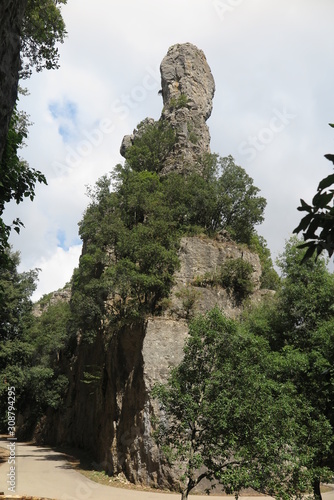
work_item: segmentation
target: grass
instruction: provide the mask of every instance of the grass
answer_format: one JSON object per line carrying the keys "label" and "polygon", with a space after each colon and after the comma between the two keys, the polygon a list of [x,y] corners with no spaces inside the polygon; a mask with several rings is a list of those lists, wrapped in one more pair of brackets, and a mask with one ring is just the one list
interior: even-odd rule
{"label": "grass", "polygon": [[148,492],[173,493],[168,490],[147,487],[129,482],[122,472],[115,476],[109,476],[104,470],[97,470],[93,457],[87,452],[80,449],[68,447],[58,447],[54,450],[65,455],[72,468],[94,482],[104,485],[115,487]]}

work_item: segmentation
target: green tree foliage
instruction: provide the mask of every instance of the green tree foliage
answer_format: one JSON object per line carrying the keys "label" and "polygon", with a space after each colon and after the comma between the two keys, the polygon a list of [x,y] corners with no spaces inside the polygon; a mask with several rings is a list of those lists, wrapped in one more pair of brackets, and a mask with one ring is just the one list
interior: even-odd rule
{"label": "green tree foliage", "polygon": [[104,177],[99,181],[96,192],[92,193],[93,198],[80,225],[80,235],[86,244],[84,253],[80,260],[80,265],[73,278],[73,312],[86,337],[94,335],[105,319],[121,321],[138,318],[141,313],[152,312],[159,306],[159,300],[168,295],[174,272],[178,265],[177,251],[180,228],[174,220],[163,194],[161,178],[155,173],[146,171],[136,172],[127,167],[118,166],[114,180],[116,183],[114,191],[109,193],[110,178]]}
{"label": "green tree foliage", "polygon": [[238,492],[243,487],[252,487],[260,492],[287,499],[295,497],[310,486],[310,479],[304,465],[307,460],[309,449],[307,445],[308,437],[301,423],[309,419],[309,406],[296,392],[294,384],[281,378],[283,367],[287,368],[284,358],[271,351],[269,344],[264,337],[251,334],[240,327],[236,321],[226,319],[217,308],[205,315],[197,318],[190,324],[189,337],[184,350],[184,358],[179,366],[173,369],[167,384],[155,386],[154,393],[160,402],[161,417],[157,424],[156,437],[167,460],[182,469],[182,500],[187,499],[190,491],[204,478],[221,483],[227,493]]}
{"label": "green tree foliage", "polygon": [[236,165],[232,156],[220,159],[219,166],[221,174],[218,180],[220,219],[220,225],[230,231],[234,238],[239,242],[250,244],[251,238],[254,233],[254,227],[264,221],[263,214],[266,204],[266,200],[262,197],[258,197],[259,189],[253,185],[253,179],[251,179],[242,167]]}
{"label": "green tree foliage", "polygon": [[44,69],[57,69],[59,66],[59,55],[58,44],[63,42],[66,35],[65,24],[61,13],[60,6],[67,3],[67,0],[28,0],[25,14],[21,28],[21,57],[23,61],[23,68],[21,71],[21,77],[25,78],[31,75],[33,66],[38,72]]}
{"label": "green tree foliage", "polygon": [[[27,136],[28,126],[28,116],[23,112],[19,112],[15,107],[12,113],[5,145],[0,160],[0,266],[8,266],[8,255],[6,251],[9,247],[8,241],[12,226],[18,232],[23,225],[20,219],[13,220],[11,227],[4,223],[3,216],[5,204],[14,199],[18,204],[28,197],[33,201],[35,194],[35,187],[38,182],[46,183],[45,176],[40,172],[32,168],[18,156],[18,151],[24,144],[24,140]],[[63,42],[66,35],[65,25],[61,13],[60,5],[66,4],[67,0],[28,0],[20,29],[21,46],[20,53],[23,67],[20,74],[21,78],[26,78],[31,75],[33,66],[40,72],[43,68],[50,69],[58,68],[59,55],[58,50],[58,44]],[[11,10],[7,11],[11,16]],[[15,95],[17,90],[16,86]]]}
{"label": "green tree foliage", "polygon": [[287,243],[285,251],[279,262],[283,277],[282,286],[273,300],[262,305],[250,314],[246,321],[247,327],[251,333],[262,336],[268,340],[272,350],[286,358],[286,370],[282,371],[282,376],[293,382],[299,395],[307,401],[310,407],[310,419],[304,422],[309,438],[309,451],[306,463],[315,496],[320,497],[320,482],[330,480],[334,473],[334,411],[334,372],[333,331],[334,311],[332,298],[334,291],[334,276],[328,271],[324,259],[306,260],[304,264],[299,265],[306,251],[300,248],[300,241],[295,237]]}
{"label": "green tree foliage", "polygon": [[[1,179],[0,180],[0,266],[4,266],[8,260],[8,252],[5,251],[9,248],[8,238],[12,227],[6,224],[2,219],[6,204],[14,199],[18,205],[26,198],[34,199],[35,193],[35,187],[37,182],[46,183],[45,176],[40,172],[29,167],[26,161],[22,160],[19,156],[19,151],[25,144],[25,139],[27,138],[29,121],[26,113],[20,112],[15,109],[12,116],[5,147],[4,153],[0,162]],[[20,219],[16,219],[11,223],[14,230],[19,233],[23,224]]]}
{"label": "green tree foliage", "polygon": [[31,323],[31,311],[32,305],[30,297],[36,287],[36,282],[38,274],[38,269],[24,273],[18,273],[17,268],[19,264],[19,255],[16,253],[11,255],[9,268],[0,268],[0,338],[2,341],[13,340],[19,337],[24,329]]}
{"label": "green tree foliage", "polygon": [[[307,250],[304,255],[303,262],[309,259],[316,253],[317,258],[323,251],[327,251],[330,258],[333,254],[334,250],[334,218],[333,195],[334,174],[331,174],[320,181],[315,195],[312,201],[312,205],[307,204],[304,200],[301,199],[301,205],[297,210],[308,213],[301,220],[299,226],[293,230],[297,234],[301,232],[305,243],[301,244],[301,248],[306,248]],[[325,157],[330,161],[334,163],[334,154],[326,154]],[[334,124],[329,124],[333,129]]]}
{"label": "green tree foliage", "polygon": [[126,154],[127,161],[131,168],[136,171],[141,171],[145,170],[153,172],[159,172],[161,169],[164,161],[172,150],[176,141],[176,133],[166,122],[160,121],[152,123],[148,123],[144,120],[137,126],[137,133],[132,147],[129,148]]}
{"label": "green tree foliage", "polygon": [[[222,228],[230,232],[236,241],[250,244],[251,238],[255,233],[255,226],[263,222],[263,214],[267,201],[262,197],[258,196],[259,190],[242,167],[236,165],[232,156],[220,158],[216,155],[203,156],[202,163],[203,176],[195,173],[189,175],[186,179],[178,174],[169,174],[171,203],[175,196],[179,206],[182,193],[183,203],[188,209],[187,216],[190,224],[202,226],[205,230],[216,231]],[[163,122],[150,123],[143,121],[138,126],[138,132],[133,145],[127,150],[126,157],[128,166],[134,171],[160,172],[164,161],[175,145],[176,138],[174,130],[167,124]],[[187,190],[182,192],[186,184]]]}
{"label": "green tree foliage", "polygon": [[36,423],[36,418],[44,413],[49,406],[56,407],[60,403],[63,392],[67,385],[67,379],[58,372],[57,363],[60,351],[66,345],[66,325],[70,314],[69,305],[64,303],[60,304],[50,305],[46,312],[39,318],[33,317],[31,295],[36,288],[37,270],[24,273],[18,273],[17,268],[19,260],[18,254],[12,254],[9,260],[11,266],[0,270],[0,405],[1,415],[0,424],[1,432],[7,432],[7,387],[15,386],[16,403],[15,407],[18,414],[29,410],[29,417],[25,424],[25,430],[30,431],[30,426]]}
{"label": "green tree foliage", "polygon": [[[165,126],[160,130],[157,124],[146,124],[142,135],[127,154],[127,160],[124,166],[118,165],[112,177],[104,176],[98,182],[95,188],[88,190],[92,201],[79,225],[80,235],[84,242],[84,251],[73,279],[74,291],[72,303],[75,320],[73,324],[79,326],[86,339],[92,340],[99,329],[104,327],[105,321],[120,321],[138,318],[145,314],[159,311],[161,300],[167,297],[173,282],[173,275],[179,264],[177,253],[181,236],[205,232],[210,235],[225,227],[225,207],[229,212],[229,228],[233,228],[237,241],[246,241],[255,233],[254,224],[261,221],[265,200],[256,196],[258,189],[252,187],[252,181],[240,167],[236,168],[234,182],[239,186],[239,173],[244,172],[242,184],[245,190],[249,189],[249,199],[244,194],[245,204],[256,206],[256,214],[247,219],[247,214],[237,202],[228,203],[228,194],[221,193],[227,171],[230,196],[239,196],[239,189],[233,190],[232,159],[227,162],[212,155],[203,158],[203,175],[194,172],[186,176],[174,173],[159,177],[157,165],[164,159],[160,155],[162,138],[156,141],[151,137],[166,137],[169,145],[170,135]],[[242,226],[242,233],[236,232]],[[243,226],[238,218],[243,218]],[[225,172],[225,162],[228,167]]]}
{"label": "green tree foliage", "polygon": [[252,273],[254,272],[253,266],[248,262],[241,258],[226,260],[221,268],[220,273],[219,280],[221,284],[233,298],[236,304],[237,305],[241,305],[243,301],[249,297],[254,290],[254,285],[252,277]]}
{"label": "green tree foliage", "polygon": [[277,273],[274,269],[270,251],[264,238],[254,233],[251,238],[250,243],[250,248],[253,252],[257,253],[260,259],[261,267],[262,271],[261,278],[261,289],[276,290],[280,287],[280,279]]}

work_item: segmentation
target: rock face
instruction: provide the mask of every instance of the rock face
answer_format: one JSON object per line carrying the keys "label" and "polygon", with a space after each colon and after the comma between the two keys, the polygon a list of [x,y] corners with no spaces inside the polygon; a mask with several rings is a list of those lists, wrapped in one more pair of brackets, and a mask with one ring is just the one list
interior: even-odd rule
{"label": "rock face", "polygon": [[157,403],[150,394],[154,384],[166,381],[171,367],[176,366],[182,360],[184,343],[187,337],[189,312],[183,301],[182,291],[186,289],[197,294],[191,313],[204,312],[218,305],[229,317],[235,317],[242,309],[236,308],[225,290],[219,286],[202,288],[196,285],[196,278],[208,272],[214,273],[226,259],[242,257],[253,266],[253,278],[255,289],[254,300],[264,292],[259,289],[261,267],[258,256],[227,240],[213,240],[197,237],[183,237],[179,252],[180,268],[175,277],[175,284],[171,292],[169,305],[162,316],[152,316],[114,331],[111,326],[108,338],[99,334],[92,345],[81,345],[80,340],[68,371],[69,385],[65,408],[59,413],[50,413],[45,426],[41,425],[35,436],[38,440],[53,444],[65,443],[92,451],[98,465],[112,475],[123,473],[132,482],[156,487],[177,488],[178,471],[173,471],[164,461],[152,435],[152,417],[158,413]]}
{"label": "rock face", "polygon": [[[166,174],[172,171],[183,173],[196,169],[201,170],[203,155],[210,152],[210,136],[208,127],[206,123],[211,114],[215,85],[211,71],[203,52],[194,45],[189,43],[177,44],[169,49],[160,66],[163,102],[164,106],[159,120],[169,123],[176,133],[176,143],[174,149],[167,159],[162,169],[162,174]],[[124,137],[120,151],[125,158],[126,152],[138,135],[138,131],[134,130],[133,134]],[[154,123],[153,118],[148,118],[146,123]]]}
{"label": "rock face", "polygon": [[164,106],[160,120],[167,120],[176,131],[177,139],[175,150],[168,159],[162,173],[167,173],[173,170],[180,171],[194,170],[194,165],[199,164],[203,155],[210,152],[210,135],[206,120],[210,117],[212,109],[212,102],[215,90],[215,84],[210,68],[202,51],[190,43],[173,45],[161,63],[162,94]]}
{"label": "rock face", "polygon": [[0,80],[1,84],[0,101],[0,161],[2,157],[6,140],[10,118],[16,101],[20,66],[20,28],[27,4],[27,0],[2,0],[0,4]]}
{"label": "rock face", "polygon": [[[152,417],[159,415],[159,409],[151,394],[154,384],[166,382],[171,367],[179,364],[183,356],[183,349],[188,333],[188,320],[194,313],[204,313],[217,305],[230,317],[235,317],[241,312],[241,306],[236,304],[230,294],[215,280],[208,280],[203,287],[203,278],[217,275],[222,265],[229,259],[242,259],[251,264],[253,271],[251,278],[255,291],[250,300],[258,300],[264,292],[260,290],[261,266],[258,256],[232,242],[226,235],[220,234],[214,240],[204,236],[182,237],[179,252],[180,266],[163,314],[143,318],[121,326],[107,325],[107,333],[98,333],[92,344],[82,344],[79,335],[73,357],[67,368],[69,384],[65,407],[57,413],[51,412],[37,430],[36,438],[51,444],[65,443],[89,450],[93,453],[97,464],[112,475],[125,474],[128,480],[150,486],[170,488],[177,486],[178,471],[172,470],[165,462],[154,440],[152,429]],[[162,175],[172,171],[186,173],[188,168],[201,168],[201,156],[209,151],[210,137],[206,122],[211,113],[214,90],[214,81],[203,52],[190,44],[172,46],[161,64],[163,105],[161,120],[168,120],[177,133],[177,143],[163,167]],[[124,156],[138,134],[140,130],[122,140],[121,152]],[[150,119],[146,119],[146,124],[155,123]]]}
{"label": "rock face", "polygon": [[47,296],[43,299],[39,300],[38,302],[34,304],[33,311],[34,316],[39,317],[47,310],[50,305],[54,305],[60,302],[64,302],[69,303],[71,299],[71,287],[68,283],[64,288],[57,291],[53,292]]}

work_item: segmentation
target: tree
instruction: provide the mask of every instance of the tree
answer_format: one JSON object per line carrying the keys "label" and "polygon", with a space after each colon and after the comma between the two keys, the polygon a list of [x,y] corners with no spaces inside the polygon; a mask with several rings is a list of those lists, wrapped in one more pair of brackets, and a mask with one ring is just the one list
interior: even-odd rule
{"label": "tree", "polygon": [[308,403],[310,418],[305,420],[303,424],[309,437],[308,445],[309,451],[305,466],[308,471],[315,498],[320,498],[320,482],[330,481],[334,473],[334,372],[333,333],[334,310],[332,300],[334,289],[334,277],[326,267],[326,262],[320,258],[316,261],[307,259],[300,265],[306,251],[300,247],[300,240],[293,238],[287,244],[279,263],[282,273],[282,285],[273,300],[262,305],[250,314],[246,320],[246,328],[253,334],[263,336],[269,343],[273,351],[278,353],[287,360],[286,367],[280,376],[285,380],[293,380],[297,393]]}
{"label": "tree", "polygon": [[253,181],[242,167],[236,165],[232,156],[219,159],[219,167],[220,175],[218,179],[219,196],[218,199],[220,218],[220,226],[225,229],[231,232],[238,242],[250,244],[251,238],[254,233],[254,227],[264,221],[263,214],[266,204],[266,200],[262,197],[258,197],[259,189],[253,185]]}
{"label": "tree", "polygon": [[172,150],[176,141],[176,133],[166,122],[160,121],[152,123],[148,123],[147,120],[143,120],[137,127],[136,135],[132,146],[126,151],[126,160],[133,170],[140,171],[145,170],[155,172],[159,172],[162,168],[164,161]]}
{"label": "tree", "polygon": [[[2,69],[5,73],[1,76],[0,111],[0,165],[1,171],[0,194],[0,266],[8,265],[8,256],[6,252],[11,226],[5,224],[2,217],[6,203],[13,199],[19,204],[26,196],[33,200],[35,193],[35,186],[37,182],[46,183],[44,175],[32,168],[17,155],[27,136],[28,118],[24,112],[18,112],[15,106],[17,95],[19,76],[23,78],[29,77],[34,66],[38,72],[44,68],[50,69],[57,68],[59,57],[57,43],[62,43],[66,34],[65,25],[61,15],[60,5],[65,4],[67,0],[16,0],[10,2],[4,1],[0,8],[1,21],[0,26],[0,37],[3,42],[0,49],[0,58],[3,63]],[[17,218],[12,224],[17,233],[24,224]]]}
{"label": "tree", "polygon": [[43,314],[37,318],[32,313],[33,305],[31,299],[31,295],[35,289],[38,271],[34,270],[23,273],[18,273],[19,258],[18,254],[13,254],[9,260],[11,266],[0,270],[0,302],[2,306],[0,310],[0,405],[1,413],[0,426],[1,432],[7,432],[8,387],[15,387],[16,409],[18,413],[23,414],[28,411],[23,431],[31,431],[37,420],[44,413],[48,407],[56,408],[60,403],[64,391],[67,385],[67,378],[59,372],[57,363],[60,351],[66,348],[67,342],[67,323],[70,317],[69,304],[65,303],[57,303],[49,306]]}
{"label": "tree", "polygon": [[6,268],[0,268],[0,301],[1,305],[0,314],[0,340],[5,341],[10,341],[19,337],[26,326],[31,320],[31,314],[32,304],[30,297],[36,287],[36,282],[38,275],[38,269],[23,273],[18,273],[17,268],[19,264],[19,254],[14,252],[9,260],[11,266]]}
{"label": "tree", "polygon": [[307,488],[308,479],[304,466],[308,454],[307,437],[303,433],[301,422],[309,417],[309,408],[305,401],[297,395],[293,384],[289,381],[281,381],[280,376],[284,360],[270,349],[268,342],[263,337],[250,334],[235,321],[225,318],[217,308],[197,318],[189,326],[189,338],[185,345],[183,361],[172,371],[167,384],[155,386],[154,393],[160,402],[160,417],[155,435],[166,459],[172,464],[177,464],[183,472],[182,500],[187,499],[190,491],[204,478],[221,483],[227,493],[238,492],[243,487],[253,487],[258,491],[282,498],[291,498]]}
{"label": "tree", "polygon": [[[14,199],[18,204],[28,197],[33,201],[35,194],[35,187],[37,182],[46,184],[45,176],[41,172],[34,169],[30,168],[28,164],[18,156],[20,148],[24,146],[24,140],[27,138],[29,121],[27,116],[24,112],[20,112],[15,109],[12,116],[3,155],[0,164],[1,173],[0,190],[0,266],[4,266],[8,260],[8,252],[5,251],[9,248],[8,238],[12,227],[5,224],[2,217],[7,203]],[[15,231],[19,233],[23,223],[18,218],[11,223]]]}
{"label": "tree", "polygon": [[[301,244],[301,248],[308,248],[303,258],[304,261],[312,257],[316,252],[316,258],[325,250],[328,254],[330,258],[333,254],[334,250],[334,218],[333,195],[334,174],[331,174],[320,181],[315,195],[312,201],[312,205],[307,204],[304,200],[301,199],[301,205],[297,210],[308,213],[302,218],[298,227],[294,229],[294,233],[302,233],[305,243]],[[326,154],[325,157],[334,163],[334,154]],[[334,124],[329,124],[333,129]]]}
{"label": "tree", "polygon": [[30,362],[33,351],[32,347],[24,338],[24,332],[32,325],[32,304],[30,297],[36,286],[37,270],[31,271],[27,273],[18,273],[17,268],[19,262],[19,258],[18,254],[13,254],[9,260],[10,264],[6,269],[0,268],[0,301],[1,305],[0,314],[0,381],[1,423],[4,423],[7,413],[6,399],[8,386],[15,386],[17,389],[16,397],[20,398],[20,402],[23,403],[25,387],[26,387],[25,365]]}
{"label": "tree", "polygon": [[31,75],[33,66],[38,72],[44,69],[57,69],[59,66],[59,55],[58,44],[63,43],[66,35],[66,30],[64,21],[59,6],[66,4],[68,0],[28,0],[25,15],[23,18],[21,28],[21,55],[23,67],[21,70],[21,78],[26,78]]}

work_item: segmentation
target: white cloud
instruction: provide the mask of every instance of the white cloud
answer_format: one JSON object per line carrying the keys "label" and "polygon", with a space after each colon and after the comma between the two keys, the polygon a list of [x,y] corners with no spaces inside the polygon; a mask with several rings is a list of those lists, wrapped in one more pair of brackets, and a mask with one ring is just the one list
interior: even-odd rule
{"label": "white cloud", "polygon": [[[267,199],[266,220],[260,230],[275,255],[283,249],[285,240],[298,222],[297,206],[301,197],[310,200],[319,180],[331,171],[331,166],[322,156],[332,150],[333,133],[326,123],[334,121],[332,93],[334,70],[330,64],[334,47],[331,28],[334,11],[333,0],[296,0],[292,2],[269,2],[265,0],[151,0],[112,2],[108,0],[71,0],[63,9],[69,35],[61,49],[61,67],[58,71],[35,74],[27,83],[31,96],[21,99],[21,107],[29,113],[34,124],[30,131],[28,146],[22,153],[31,165],[46,174],[49,185],[38,187],[34,203],[26,201],[20,206],[10,205],[5,216],[9,220],[19,215],[27,227],[18,236],[12,235],[13,248],[21,250],[22,268],[42,267],[38,293],[45,293],[62,286],[56,281],[60,259],[65,270],[74,265],[72,249],[78,249],[78,223],[89,201],[85,195],[86,188],[120,161],[119,147],[123,136],[132,132],[133,128],[146,116],[159,117],[162,105],[158,92],[160,85],[156,70],[171,44],[189,41],[204,50],[216,82],[216,91],[212,116],[209,121],[212,150],[224,156],[230,154],[244,167]],[[273,136],[252,160],[240,151],[240,144],[252,136],[263,138],[275,111],[285,109],[296,116],[283,130]],[[70,103],[76,108],[75,121],[70,114],[52,113],[52,105],[65,107]],[[59,248],[59,234],[63,234],[64,246],[68,251]]]}
{"label": "white cloud", "polygon": [[[80,254],[81,254],[81,245],[75,245],[66,250],[60,247],[57,247],[53,254],[47,258],[42,258],[36,261],[36,267],[40,269],[40,276],[38,286],[38,290],[33,295],[32,299],[37,300],[51,291],[63,288],[66,283],[70,281],[74,268],[78,266]],[[50,284],[52,284],[52,289],[50,289]]]}

